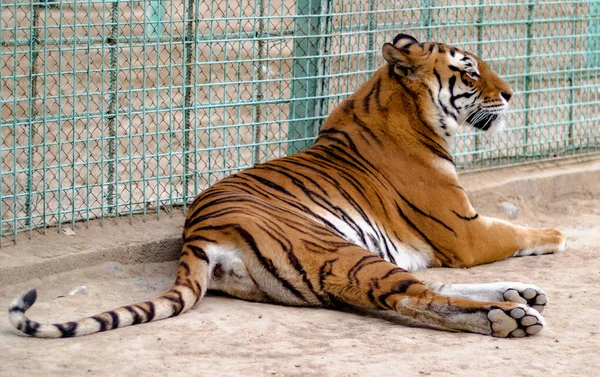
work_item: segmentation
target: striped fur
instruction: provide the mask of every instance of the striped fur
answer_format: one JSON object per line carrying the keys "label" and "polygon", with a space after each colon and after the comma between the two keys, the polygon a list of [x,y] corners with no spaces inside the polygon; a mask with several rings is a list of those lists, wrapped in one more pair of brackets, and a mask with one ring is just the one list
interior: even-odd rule
{"label": "striped fur", "polygon": [[409,272],[429,267],[469,267],[524,254],[550,253],[564,249],[564,236],[554,229],[528,229],[477,214],[459,184],[451,156],[452,139],[459,124],[468,124],[483,130],[499,129],[513,91],[475,55],[443,44],[422,42],[401,33],[392,44],[384,44],[382,51],[387,64],[329,115],[313,147],[296,154],[256,166],[224,179],[202,193],[190,206],[183,233],[184,242],[176,281],[170,291],[157,298],[68,323],[48,325],[29,320],[24,313],[34,302],[37,294],[33,290],[11,303],[8,319],[19,330],[35,337],[64,337],[79,336],[179,315],[195,305],[209,289],[221,291],[242,299],[301,306],[330,307],[345,304],[398,312],[423,324],[449,330],[465,331],[501,337],[521,337],[538,333],[545,324],[540,312],[548,301],[546,295],[535,286],[518,283],[455,285],[421,282]]}

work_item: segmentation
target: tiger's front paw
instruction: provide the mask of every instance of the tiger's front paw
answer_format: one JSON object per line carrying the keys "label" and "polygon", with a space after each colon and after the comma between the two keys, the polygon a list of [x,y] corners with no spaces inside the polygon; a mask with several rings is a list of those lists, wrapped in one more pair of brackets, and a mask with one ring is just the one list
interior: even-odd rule
{"label": "tiger's front paw", "polygon": [[514,283],[507,289],[502,294],[504,301],[524,304],[534,309],[540,313],[543,311],[549,300],[546,294],[538,286],[528,284]]}
{"label": "tiger's front paw", "polygon": [[542,229],[528,229],[530,233],[528,237],[527,247],[524,248],[514,253],[513,256],[518,257],[524,256],[556,253],[564,251],[566,247],[566,237],[559,231],[552,228],[546,228]]}

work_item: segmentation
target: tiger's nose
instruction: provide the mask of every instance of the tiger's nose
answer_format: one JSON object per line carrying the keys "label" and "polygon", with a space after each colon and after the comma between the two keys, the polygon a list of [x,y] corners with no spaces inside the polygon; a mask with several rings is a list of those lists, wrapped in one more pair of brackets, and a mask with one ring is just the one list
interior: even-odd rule
{"label": "tiger's nose", "polygon": [[512,92],[504,91],[500,93],[500,94],[505,101],[506,99],[506,102],[509,102],[512,96]]}

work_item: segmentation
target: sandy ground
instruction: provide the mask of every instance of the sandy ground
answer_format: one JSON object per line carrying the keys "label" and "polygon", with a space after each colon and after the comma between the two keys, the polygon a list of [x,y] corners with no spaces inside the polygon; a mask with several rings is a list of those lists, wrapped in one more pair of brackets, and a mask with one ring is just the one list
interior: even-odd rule
{"label": "sandy ground", "polygon": [[[210,295],[192,310],[179,317],[157,322],[79,338],[51,340],[36,339],[21,335],[10,326],[4,314],[0,322],[0,376],[111,376],[116,375],[161,376],[441,376],[523,375],[548,376],[596,376],[599,367],[600,329],[600,258],[600,197],[584,193],[571,195],[546,205],[492,192],[474,203],[481,213],[502,217],[498,205],[508,198],[520,208],[517,223],[534,226],[556,226],[567,234],[569,247],[563,254],[535,257],[516,258],[467,270],[435,269],[418,272],[418,277],[449,282],[466,282],[518,281],[538,284],[548,292],[551,301],[544,314],[550,326],[539,335],[525,339],[497,339],[471,334],[446,332],[410,326],[392,313],[380,313],[347,309],[343,311],[286,307],[246,302],[223,296]],[[42,321],[66,321],[125,304],[148,299],[168,289],[173,280],[176,262],[133,265],[108,264],[50,276],[0,288],[0,308],[6,308],[15,296],[33,287],[38,287],[39,301],[28,313],[30,317]],[[86,285],[90,293],[64,297],[71,287]]]}

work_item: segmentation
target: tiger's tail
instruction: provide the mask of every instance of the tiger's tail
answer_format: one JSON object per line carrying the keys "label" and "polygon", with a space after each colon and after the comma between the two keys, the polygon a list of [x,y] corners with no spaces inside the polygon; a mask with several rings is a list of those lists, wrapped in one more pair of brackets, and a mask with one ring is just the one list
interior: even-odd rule
{"label": "tiger's tail", "polygon": [[70,322],[55,324],[44,324],[28,319],[24,313],[36,302],[37,294],[35,288],[13,301],[9,307],[9,319],[13,326],[22,332],[35,337],[46,338],[52,338],[71,337],[87,335],[114,329],[158,320],[179,315],[194,306],[206,293],[210,271],[209,270],[208,259],[196,259],[192,261],[186,261],[185,255],[180,262],[176,281],[170,290],[164,294],[151,300],[121,307],[100,314]]}

